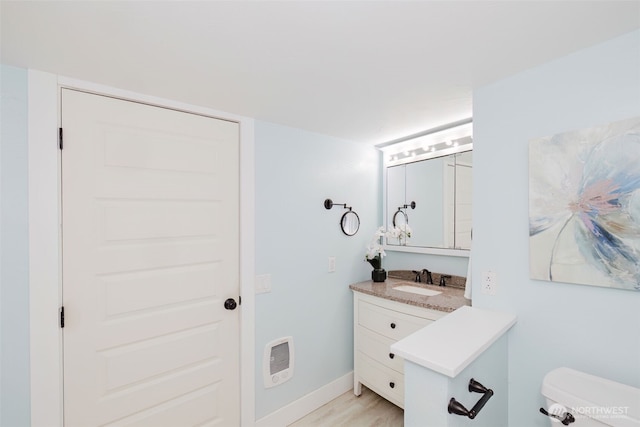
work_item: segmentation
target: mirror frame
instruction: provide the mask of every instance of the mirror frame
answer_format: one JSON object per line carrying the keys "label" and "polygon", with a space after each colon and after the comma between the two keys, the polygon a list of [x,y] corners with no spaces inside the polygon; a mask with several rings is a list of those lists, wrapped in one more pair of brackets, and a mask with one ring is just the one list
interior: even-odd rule
{"label": "mirror frame", "polygon": [[[427,247],[388,245],[385,239],[383,247],[385,251],[442,255],[457,257],[469,257],[472,249],[459,249],[449,248]],[[391,166],[395,166],[402,163],[394,162],[390,165],[385,156],[383,163],[383,184],[382,188],[383,200],[383,224],[388,224],[389,220],[387,212],[388,208],[387,203],[387,168]],[[473,150],[472,144],[466,144],[458,147],[452,147],[445,150],[439,150],[434,152],[430,155],[422,157],[419,161],[445,156],[451,154],[455,154]],[[417,160],[409,161],[403,163],[412,163]]]}
{"label": "mirror frame", "polygon": [[407,224],[408,222],[408,214],[400,209],[398,209],[393,216],[392,220],[392,224],[395,228],[397,226],[397,222],[396,219],[398,215],[399,214],[403,214],[404,219],[404,223]]}
{"label": "mirror frame", "polygon": [[[349,210],[343,214],[341,218],[340,223],[341,229],[344,234],[348,236],[352,236],[356,234],[358,232],[360,225],[360,220],[358,215],[355,211],[351,210]],[[355,216],[355,220],[357,220],[357,221],[354,232],[353,233],[349,233],[345,228],[345,224],[348,220],[347,215],[351,214]]]}

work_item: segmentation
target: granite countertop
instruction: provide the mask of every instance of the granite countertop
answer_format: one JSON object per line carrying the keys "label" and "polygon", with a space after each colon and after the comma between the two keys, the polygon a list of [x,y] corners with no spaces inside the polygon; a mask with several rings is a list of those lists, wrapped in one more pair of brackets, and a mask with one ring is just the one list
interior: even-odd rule
{"label": "granite countertop", "polygon": [[[464,288],[449,286],[442,287],[434,285],[429,285],[422,283],[417,283],[401,279],[392,278],[389,278],[384,282],[377,283],[370,280],[349,285],[351,290],[415,306],[446,312],[452,312],[463,306],[469,306],[471,301],[464,297]],[[427,296],[396,290],[392,288],[400,285],[409,285],[440,292],[441,294],[433,296]]]}

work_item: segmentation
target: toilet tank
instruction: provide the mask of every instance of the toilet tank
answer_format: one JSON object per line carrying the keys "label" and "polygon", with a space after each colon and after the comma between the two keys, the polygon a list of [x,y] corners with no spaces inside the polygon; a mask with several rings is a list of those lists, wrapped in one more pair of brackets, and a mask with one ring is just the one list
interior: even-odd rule
{"label": "toilet tank", "polygon": [[[568,368],[558,368],[548,373],[544,378],[541,391],[551,409],[559,409],[553,405],[561,405],[574,416],[576,422],[569,425],[577,427],[603,426],[624,427],[640,427],[640,389],[588,374]],[[552,425],[562,426],[558,420],[551,419]]]}

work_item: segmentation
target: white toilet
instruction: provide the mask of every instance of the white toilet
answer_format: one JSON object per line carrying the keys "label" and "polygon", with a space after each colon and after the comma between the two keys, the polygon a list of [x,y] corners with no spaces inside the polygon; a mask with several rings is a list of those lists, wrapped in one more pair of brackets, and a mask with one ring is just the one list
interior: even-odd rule
{"label": "white toilet", "polygon": [[603,426],[626,427],[640,427],[640,389],[567,368],[558,368],[548,373],[544,378],[541,390],[542,394],[547,400],[547,408],[540,409],[549,413],[551,425],[556,426],[569,425],[577,427],[599,427]]}

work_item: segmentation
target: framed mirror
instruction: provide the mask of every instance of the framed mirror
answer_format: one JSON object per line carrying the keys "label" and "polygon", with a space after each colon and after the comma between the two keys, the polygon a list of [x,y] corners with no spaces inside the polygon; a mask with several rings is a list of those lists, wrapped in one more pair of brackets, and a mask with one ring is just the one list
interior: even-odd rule
{"label": "framed mirror", "polygon": [[[408,226],[405,235],[396,229],[392,235],[401,237],[387,239],[385,248],[391,250],[465,257],[469,256],[471,244],[471,213],[473,128],[471,117],[378,145],[383,154],[383,198],[384,202],[383,219],[385,225],[390,228],[403,219]],[[415,210],[399,209],[405,207],[415,202]],[[397,214],[398,210],[403,211],[403,215]]]}
{"label": "framed mirror", "polygon": [[392,222],[392,226],[401,228],[405,227],[408,223],[408,217],[406,213],[399,208],[395,213],[393,216]]}
{"label": "framed mirror", "polygon": [[353,211],[351,206],[349,206],[345,203],[335,203],[330,199],[325,199],[324,204],[325,209],[329,210],[333,208],[333,206],[341,206],[348,211],[342,215],[340,222],[340,226],[343,233],[348,236],[352,236],[356,234],[359,229],[360,223],[359,217],[355,211]]}
{"label": "framed mirror", "polygon": [[[388,239],[389,250],[394,247],[443,249],[469,251],[471,243],[472,150],[386,167],[386,217],[391,225],[410,223],[411,237],[407,239]],[[413,203],[416,208],[411,210],[397,208]]]}
{"label": "framed mirror", "polygon": [[344,234],[348,236],[352,236],[356,234],[359,229],[360,223],[359,217],[355,211],[349,210],[342,215],[341,222],[341,228]]}

